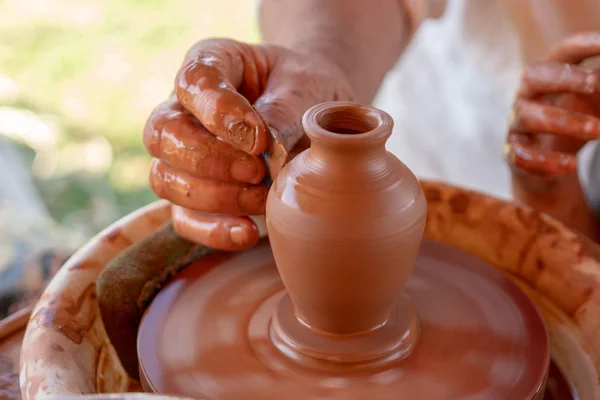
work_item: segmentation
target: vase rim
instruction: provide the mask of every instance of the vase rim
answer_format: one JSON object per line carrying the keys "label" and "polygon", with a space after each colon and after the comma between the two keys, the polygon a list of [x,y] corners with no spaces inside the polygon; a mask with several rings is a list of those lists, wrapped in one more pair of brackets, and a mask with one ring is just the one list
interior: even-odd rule
{"label": "vase rim", "polygon": [[312,141],[323,142],[345,147],[362,146],[369,144],[385,143],[391,134],[393,126],[393,120],[389,114],[377,108],[354,102],[344,101],[332,101],[318,104],[307,110],[302,119],[302,124],[306,133]]}

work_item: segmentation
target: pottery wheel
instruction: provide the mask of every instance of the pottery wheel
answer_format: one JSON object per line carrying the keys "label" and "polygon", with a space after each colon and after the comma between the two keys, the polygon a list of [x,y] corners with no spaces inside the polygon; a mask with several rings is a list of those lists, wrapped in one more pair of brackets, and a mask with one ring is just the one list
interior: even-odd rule
{"label": "pottery wheel", "polygon": [[366,364],[344,369],[312,368],[286,355],[274,345],[270,328],[273,315],[285,293],[267,240],[263,240],[256,248],[242,253],[215,253],[188,267],[163,289],[148,308],[139,329],[138,344],[141,377],[145,391],[213,400],[246,399],[387,399],[394,398],[417,399],[533,399],[543,388],[549,366],[549,343],[543,322],[531,301],[505,276],[480,260],[442,244],[424,239],[412,274],[404,290],[418,316],[420,331],[417,343],[408,357],[395,359],[382,364]]}

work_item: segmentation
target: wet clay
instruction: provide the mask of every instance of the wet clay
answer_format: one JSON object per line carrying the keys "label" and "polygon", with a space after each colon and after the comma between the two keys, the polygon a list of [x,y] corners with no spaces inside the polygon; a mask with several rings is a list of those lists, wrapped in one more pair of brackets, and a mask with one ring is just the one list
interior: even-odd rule
{"label": "wet clay", "polygon": [[[255,245],[258,239],[249,224],[248,216],[263,215],[268,187],[286,162],[309,145],[300,123],[302,114],[314,104],[331,99],[345,100],[354,98],[350,84],[338,66],[332,64],[327,57],[311,54],[308,62],[305,54],[298,54],[283,47],[263,44],[251,45],[228,39],[214,38],[200,41],[190,49],[175,79],[174,89],[169,99],[154,109],[144,128],[144,143],[149,153],[157,159],[150,173],[150,184],[156,195],[188,210],[172,214],[175,229],[180,236],[225,251],[245,250]],[[233,238],[222,237],[223,225],[233,226]],[[301,64],[308,67],[300,74],[296,67]],[[222,218],[223,214],[229,216],[225,222]]]}
{"label": "wet clay", "polygon": [[[600,33],[581,33],[567,38],[556,45],[550,52],[546,60],[527,66],[524,72],[520,89],[515,100],[513,117],[511,121],[506,147],[507,159],[512,171],[513,197],[518,201],[546,213],[600,243],[600,216],[594,214],[582,190],[576,158],[581,149],[589,142],[597,139],[600,135],[600,64]],[[598,172],[588,171],[593,174]]]}
{"label": "wet clay", "polygon": [[429,241],[421,243],[426,217],[426,200],[418,180],[404,164],[384,149],[393,127],[392,118],[381,110],[348,102],[330,102],[315,106],[306,112],[301,123],[312,144],[282,169],[269,192],[266,208],[266,222],[270,242],[264,241],[252,250],[235,254],[214,253],[191,265],[152,302],[139,328],[138,339],[140,374],[145,388],[156,392],[219,400],[243,398],[294,399],[320,398],[337,399],[391,398],[400,395],[410,398],[540,399],[549,368],[549,341],[542,319],[529,299],[506,277],[481,261],[446,246]]}
{"label": "wet clay", "polygon": [[294,399],[321,398],[338,399],[389,398],[401,395],[408,398],[537,399],[542,395],[550,361],[547,331],[533,304],[513,283],[489,266],[456,250],[428,241],[421,244],[426,218],[426,200],[418,180],[404,164],[385,150],[385,143],[392,131],[392,117],[380,110],[350,102],[332,102],[316,105],[305,113],[301,122],[312,146],[294,158],[280,172],[267,196],[266,221],[270,242],[264,241],[252,250],[235,254],[214,253],[191,265],[152,302],[139,328],[138,339],[140,374],[145,390],[217,400],[245,398]]}
{"label": "wet clay", "polygon": [[269,193],[266,210],[267,229],[278,269],[290,298],[284,299],[274,317],[274,333],[278,341],[290,351],[303,348],[303,355],[326,359],[332,351],[338,359],[349,352],[354,354],[346,361],[351,362],[357,357],[378,359],[398,353],[407,354],[417,338],[418,326],[409,301],[400,301],[401,289],[409,276],[423,235],[426,212],[426,200],[417,179],[405,165],[385,149],[385,144],[392,131],[393,121],[389,115],[377,109],[348,102],[329,102],[312,107],[303,117],[303,126],[312,146],[292,160],[283,168]]}
{"label": "wet clay", "polygon": [[543,322],[529,299],[505,276],[480,260],[442,244],[424,240],[404,292],[413,305],[419,320],[421,331],[417,343],[408,357],[379,363],[370,361],[348,364],[300,359],[285,353],[273,340],[272,317],[285,293],[268,241],[264,239],[256,248],[242,253],[214,253],[188,267],[161,291],[147,310],[140,326],[138,341],[141,375],[145,390],[214,400],[243,399],[382,399],[402,397],[424,399],[533,399],[545,380],[549,363],[548,340]]}

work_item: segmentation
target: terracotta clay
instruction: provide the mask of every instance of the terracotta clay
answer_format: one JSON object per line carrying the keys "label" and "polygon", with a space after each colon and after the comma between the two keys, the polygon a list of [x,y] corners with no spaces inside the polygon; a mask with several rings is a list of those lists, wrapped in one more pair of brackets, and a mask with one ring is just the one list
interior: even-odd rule
{"label": "terracotta clay", "polygon": [[[421,181],[428,203],[428,214],[425,236],[476,256],[514,279],[535,303],[542,314],[550,332],[553,359],[563,372],[579,400],[595,399],[599,397],[600,345],[598,334],[600,307],[600,247],[582,237],[548,216],[503,200],[438,182]],[[102,232],[76,253],[58,273],[36,306],[34,314],[70,315],[71,319],[40,324],[41,319],[35,318],[29,322],[23,345],[20,372],[23,400],[76,397],[88,399],[80,393],[121,393],[140,390],[138,384],[131,384],[108,340],[102,319],[98,317],[97,297],[86,289],[95,282],[106,263],[121,252],[158,229],[169,220],[171,207],[166,201],[158,201],[125,217]],[[74,343],[68,333],[77,323],[88,318],[94,322],[82,331],[82,342]],[[153,399],[153,394],[123,394],[126,399]]]}
{"label": "terracotta clay", "polygon": [[355,334],[375,329],[385,323],[398,300],[403,286],[411,272],[424,229],[426,212],[426,201],[417,179],[405,165],[385,149],[385,142],[391,134],[393,122],[389,115],[376,109],[347,102],[329,102],[313,107],[304,115],[303,126],[311,142],[311,148],[294,158],[281,172],[274,184],[267,200],[267,228],[280,274],[293,302],[295,315],[314,330],[340,334]]}
{"label": "terracotta clay", "polygon": [[[410,398],[537,399],[542,397],[550,360],[547,330],[534,305],[513,282],[481,261],[442,244],[421,240],[425,223],[426,203],[420,184],[407,167],[384,150],[392,128],[391,117],[379,110],[353,103],[333,102],[315,106],[304,115],[303,126],[313,145],[283,168],[273,186],[267,202],[267,225],[270,241],[243,253],[213,253],[185,270],[155,297],[140,325],[138,347],[142,385],[148,391],[222,400],[242,398],[303,399],[322,396],[333,399],[388,398],[400,395]],[[402,293],[420,247],[415,270]]]}
{"label": "terracotta clay", "polygon": [[[14,399],[21,400],[18,377],[19,353],[27,321],[26,315],[28,310],[14,314],[8,319],[0,320],[0,398],[8,400]],[[574,389],[571,384],[554,363],[551,363],[544,400],[573,400]],[[135,394],[122,393],[107,395],[78,395],[72,396],[64,395],[55,397],[46,395],[45,399],[55,398],[59,400],[110,400],[160,400],[159,396],[139,393]],[[131,386],[130,390],[138,392],[142,389]],[[162,397],[165,399],[176,400],[172,397]]]}
{"label": "terracotta clay", "polygon": [[143,386],[147,391],[203,399],[225,400],[234,399],[277,399],[302,400],[315,398],[342,399],[390,399],[400,395],[412,399],[537,399],[547,374],[549,361],[548,340],[543,323],[529,299],[507,278],[483,262],[447,246],[428,240],[424,241],[405,291],[414,304],[422,330],[412,353],[405,358],[389,358],[375,362],[362,356],[366,346],[358,347],[343,359],[324,360],[297,352],[283,352],[273,335],[270,322],[286,295],[268,241],[264,239],[255,249],[239,253],[214,253],[196,262],[182,272],[159,293],[144,315],[139,331],[138,348]]}
{"label": "terracotta clay", "polygon": [[595,240],[600,242],[600,216],[594,214],[588,205],[581,187],[577,170],[576,155],[586,143],[600,137],[600,33],[583,33],[565,39],[552,49],[546,61],[535,63],[527,67],[523,75],[522,85],[515,101],[513,117],[508,135],[506,152],[512,171],[514,199],[551,215]]}
{"label": "terracotta clay", "polygon": [[[197,243],[215,243],[216,237],[220,237],[217,242],[222,250],[238,250],[251,247],[259,241],[259,229],[251,219],[241,217],[249,214],[256,215],[263,214],[270,177],[276,177],[287,160],[308,147],[308,141],[295,135],[283,135],[275,129],[269,129],[270,138],[268,147],[261,157],[256,157],[228,144],[202,128],[190,113],[172,96],[169,100],[157,107],[147,122],[144,131],[144,143],[150,155],[156,158],[150,173],[150,185],[157,195],[189,208],[178,206],[173,208],[172,219],[175,230],[182,237]],[[222,105],[224,114],[232,110]],[[260,127],[267,126],[260,118]],[[228,216],[220,214],[225,208]],[[206,192],[212,192],[214,196],[206,196]],[[255,132],[257,138],[262,136]],[[265,175],[268,169],[269,176]]]}
{"label": "terracotta clay", "polygon": [[[158,196],[188,210],[173,213],[174,228],[181,237],[225,251],[238,251],[253,247],[259,240],[248,216],[263,215],[268,187],[271,180],[293,155],[307,147],[301,124],[302,113],[315,104],[332,99],[347,100],[354,98],[350,83],[338,65],[316,52],[307,55],[302,52],[297,53],[284,46],[242,43],[231,39],[213,38],[200,41],[191,48],[176,76],[171,98],[154,109],[144,128],[144,141],[149,153],[158,159],[151,171],[151,187]],[[231,238],[224,236],[225,226],[233,230]]]}

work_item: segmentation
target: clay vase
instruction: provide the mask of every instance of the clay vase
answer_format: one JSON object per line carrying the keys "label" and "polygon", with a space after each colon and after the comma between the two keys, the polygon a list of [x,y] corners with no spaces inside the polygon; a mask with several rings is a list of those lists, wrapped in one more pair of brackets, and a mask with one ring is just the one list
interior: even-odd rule
{"label": "clay vase", "polygon": [[385,144],[392,131],[393,119],[381,110],[350,102],[329,102],[317,105],[306,112],[302,121],[305,132],[311,141],[311,147],[298,155],[282,169],[269,193],[266,208],[267,229],[277,267],[294,306],[295,315],[302,323],[315,331],[336,334],[352,334],[372,330],[385,324],[409,276],[420,245],[426,220],[426,200],[418,180],[404,164],[385,149]]}

